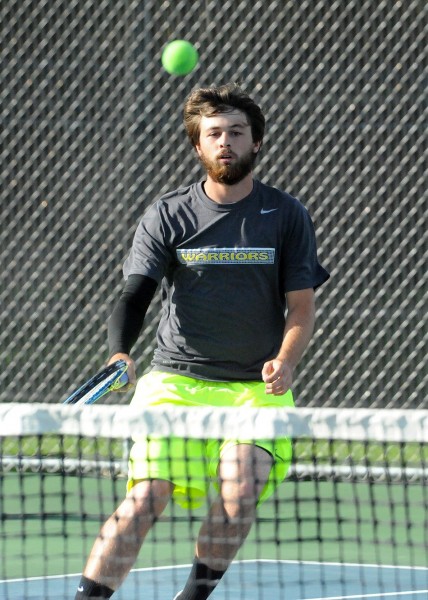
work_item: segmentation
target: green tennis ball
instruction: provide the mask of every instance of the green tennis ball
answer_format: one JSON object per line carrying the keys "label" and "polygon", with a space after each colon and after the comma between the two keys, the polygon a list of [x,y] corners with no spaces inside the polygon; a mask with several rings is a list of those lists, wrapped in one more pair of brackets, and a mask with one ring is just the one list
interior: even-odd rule
{"label": "green tennis ball", "polygon": [[178,75],[185,75],[189,73],[194,69],[198,62],[199,56],[197,51],[193,45],[189,42],[184,40],[174,40],[166,45],[162,53],[161,61],[164,68],[169,74]]}

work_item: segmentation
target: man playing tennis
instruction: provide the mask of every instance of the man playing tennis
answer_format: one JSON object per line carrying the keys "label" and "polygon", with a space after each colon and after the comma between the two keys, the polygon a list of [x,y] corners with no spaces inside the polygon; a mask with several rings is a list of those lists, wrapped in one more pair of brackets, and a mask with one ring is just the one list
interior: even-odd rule
{"label": "man playing tennis", "polygon": [[[131,404],[144,410],[146,406],[165,405],[232,407],[294,406],[291,388],[295,369],[313,334],[315,315],[314,290],[330,277],[318,261],[313,225],[305,208],[294,198],[253,178],[253,168],[263,140],[265,119],[258,105],[238,87],[231,84],[220,87],[194,90],[183,107],[186,132],[206,172],[205,180],[164,195],[146,211],[136,232],[132,248],[124,265],[125,287],[109,321],[110,362],[123,358],[129,365],[130,382],[135,383],[135,366],[129,354],[141,331],[145,315],[159,282],[162,287],[162,310],[151,372],[140,378]],[[130,455],[127,496],[102,528],[88,559],[75,599],[110,598],[122,583],[136,559],[146,534],[171,499],[185,506],[195,506],[205,500],[207,476],[216,483],[218,493],[199,532],[193,566],[183,590],[176,595],[176,600],[205,600],[219,582],[251,529],[258,505],[269,497],[285,476],[291,459],[290,440],[253,441],[243,438],[208,443],[175,439],[136,440]],[[187,461],[186,456],[202,458],[207,460]]]}

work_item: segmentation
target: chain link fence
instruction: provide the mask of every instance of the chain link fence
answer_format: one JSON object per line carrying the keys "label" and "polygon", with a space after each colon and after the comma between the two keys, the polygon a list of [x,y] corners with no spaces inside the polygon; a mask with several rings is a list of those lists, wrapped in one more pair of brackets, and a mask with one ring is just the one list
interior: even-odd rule
{"label": "chain link fence", "polygon": [[[1,328],[0,333],[1,371],[0,402],[61,402],[74,387],[99,368],[107,357],[106,321],[122,287],[121,266],[141,214],[160,194],[202,177],[202,173],[185,138],[181,120],[182,103],[193,87],[237,81],[259,101],[268,119],[267,136],[255,176],[300,198],[310,211],[316,226],[321,260],[331,272],[332,278],[318,293],[319,312],[316,336],[299,369],[295,392],[300,405],[427,408],[426,371],[426,258],[427,254],[426,127],[427,6],[425,0],[257,0],[194,1],[116,0],[3,0],[1,7],[2,66],[1,105]],[[200,52],[201,61],[193,73],[184,77],[171,77],[160,66],[161,50],[168,41],[179,38],[191,40]],[[158,300],[152,304],[135,354],[140,374],[149,368],[159,310]],[[127,402],[129,396],[114,394],[108,402]]]}

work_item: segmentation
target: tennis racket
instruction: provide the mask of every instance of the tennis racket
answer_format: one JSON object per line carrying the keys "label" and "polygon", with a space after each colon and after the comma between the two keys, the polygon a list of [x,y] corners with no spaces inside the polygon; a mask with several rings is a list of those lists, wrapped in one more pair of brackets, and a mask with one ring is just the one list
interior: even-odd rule
{"label": "tennis racket", "polygon": [[118,360],[104,368],[71,394],[64,402],[64,404],[73,404],[77,405],[88,404],[92,404],[105,394],[117,390],[127,384],[129,379],[127,372],[128,366],[126,362],[122,360]]}

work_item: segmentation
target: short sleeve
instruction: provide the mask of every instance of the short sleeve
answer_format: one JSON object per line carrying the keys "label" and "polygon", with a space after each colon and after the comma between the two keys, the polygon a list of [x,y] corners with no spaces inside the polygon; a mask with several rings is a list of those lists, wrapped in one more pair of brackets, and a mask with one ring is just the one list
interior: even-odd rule
{"label": "short sleeve", "polygon": [[130,252],[123,265],[123,273],[126,280],[132,274],[143,275],[151,278],[158,282],[162,279],[171,261],[171,253],[167,245],[161,217],[159,211],[159,203],[155,203],[146,212],[138,225]]}
{"label": "short sleeve", "polygon": [[327,270],[318,262],[316,238],[314,227],[312,220],[307,210],[299,202],[295,211],[290,233],[285,241],[282,254],[284,271],[284,291],[287,292],[310,288],[316,289],[328,280],[330,276]]}

